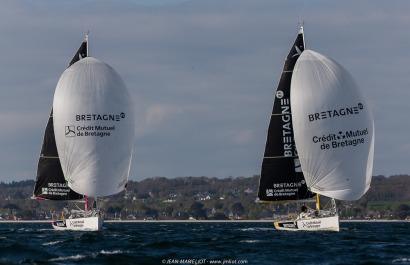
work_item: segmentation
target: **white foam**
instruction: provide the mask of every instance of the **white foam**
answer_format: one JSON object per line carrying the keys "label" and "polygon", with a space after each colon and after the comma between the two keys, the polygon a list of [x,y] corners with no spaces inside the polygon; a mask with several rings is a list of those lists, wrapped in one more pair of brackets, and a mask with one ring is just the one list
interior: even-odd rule
{"label": "white foam", "polygon": [[100,253],[106,255],[118,254],[122,254],[124,252],[120,250],[109,251],[101,250]]}
{"label": "white foam", "polygon": [[410,264],[410,258],[398,258],[400,259],[396,259],[391,262],[395,264],[399,263],[402,264],[408,264],[406,263]]}
{"label": "white foam", "polygon": [[264,241],[261,240],[242,240],[238,242],[245,243],[259,243]]}
{"label": "white foam", "polygon": [[52,245],[56,245],[63,242],[64,241],[55,241],[51,242],[43,243],[44,246]]}
{"label": "white foam", "polygon": [[62,257],[55,258],[48,260],[52,262],[57,261],[61,261],[74,260],[78,260],[83,259],[86,257],[83,255],[79,255],[79,254],[77,255]]}

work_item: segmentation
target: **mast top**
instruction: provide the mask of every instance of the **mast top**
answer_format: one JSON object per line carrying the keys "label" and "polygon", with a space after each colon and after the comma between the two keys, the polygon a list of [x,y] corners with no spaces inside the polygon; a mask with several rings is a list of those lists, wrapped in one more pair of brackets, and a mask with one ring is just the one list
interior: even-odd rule
{"label": "mast top", "polygon": [[300,25],[299,34],[303,34],[304,22],[300,17],[300,21],[297,23]]}
{"label": "mast top", "polygon": [[89,30],[86,29],[85,31],[85,35],[86,49],[87,56],[89,56],[89,51],[88,46],[89,48],[88,42]]}
{"label": "mast top", "polygon": [[306,48],[306,44],[304,36],[304,21],[302,21],[301,18],[298,24],[300,25],[300,28],[298,34],[302,34],[303,42],[303,47]]}

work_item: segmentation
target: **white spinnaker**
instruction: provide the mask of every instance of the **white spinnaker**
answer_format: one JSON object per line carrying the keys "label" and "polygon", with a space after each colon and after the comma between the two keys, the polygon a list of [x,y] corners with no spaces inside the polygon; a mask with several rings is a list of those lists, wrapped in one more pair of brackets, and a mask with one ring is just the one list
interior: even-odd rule
{"label": "white spinnaker", "polygon": [[123,191],[128,180],[133,148],[133,143],[135,131],[135,111],[132,98],[121,77],[108,65],[92,57],[87,57],[77,62],[64,71],[57,85],[53,102],[54,129],[57,147],[64,175],[70,188],[78,193],[90,196],[107,196]]}
{"label": "white spinnaker", "polygon": [[358,87],[348,72],[336,62],[318,53],[306,49],[296,63],[291,83],[291,107],[295,141],[302,168],[308,186],[312,191],[322,195],[342,200],[356,200],[363,196],[370,186],[372,174],[374,150],[374,125],[373,118],[366,101]]}

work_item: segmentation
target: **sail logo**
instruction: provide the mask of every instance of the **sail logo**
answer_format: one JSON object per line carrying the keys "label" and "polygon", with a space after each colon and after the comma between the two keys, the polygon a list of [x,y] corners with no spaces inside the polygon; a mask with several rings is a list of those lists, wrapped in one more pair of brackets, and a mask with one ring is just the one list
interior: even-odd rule
{"label": "sail logo", "polygon": [[359,114],[361,110],[363,110],[364,107],[362,103],[358,103],[358,105],[356,106],[343,108],[331,110],[328,110],[311,114],[308,114],[308,118],[310,122],[332,118],[341,117],[351,115],[355,115]]}
{"label": "sail logo", "polygon": [[[296,54],[293,55],[292,58],[298,56],[300,56],[302,52],[301,48],[300,50],[299,47],[295,45],[294,48],[295,46]],[[301,47],[302,49],[302,46]]]}
{"label": "sail logo", "polygon": [[280,99],[281,112],[282,130],[283,152],[283,156],[288,157],[297,156],[296,151],[294,147],[294,145],[291,121],[290,100],[289,98],[285,96],[284,92],[281,90],[277,90],[275,94],[276,98]]}
{"label": "sail logo", "polygon": [[86,126],[76,126],[78,127],[72,126],[66,126],[65,129],[65,135],[66,137],[85,136],[95,136],[100,137],[111,136],[112,132],[116,131],[116,126],[97,126],[90,125]]}
{"label": "sail logo", "polygon": [[53,188],[67,188],[67,184],[65,183],[48,183],[48,187]]}
{"label": "sail logo", "polygon": [[358,130],[340,131],[337,133],[331,133],[326,135],[320,136],[313,136],[312,139],[313,143],[320,144],[320,148],[323,150],[334,148],[353,146],[354,147],[361,144],[364,144],[365,140],[365,136],[369,134],[368,127],[362,130]]}
{"label": "sail logo", "polygon": [[120,120],[125,118],[125,113],[123,112],[119,114],[89,114],[75,115],[76,117],[76,121],[120,121]]}
{"label": "sail logo", "polygon": [[67,196],[70,191],[66,184],[62,183],[48,183],[48,187],[43,187],[42,190],[42,194],[44,195],[63,196]]}
{"label": "sail logo", "polygon": [[266,196],[269,197],[288,196],[295,196],[299,189],[300,188],[305,184],[305,180],[301,180],[301,182],[291,183],[274,183],[273,185],[273,189],[266,189]]}
{"label": "sail logo", "polygon": [[277,90],[277,92],[275,94],[276,97],[280,99],[282,99],[284,96],[284,92],[281,90]]}
{"label": "sail logo", "polygon": [[[288,98],[281,98],[280,103],[281,101],[281,111],[282,117],[281,119],[283,124],[282,127],[283,150],[283,155],[287,157],[291,156],[295,156],[294,151],[293,137],[291,125],[290,99]],[[277,93],[278,94],[279,90]]]}
{"label": "sail logo", "polygon": [[305,180],[300,181],[302,182],[292,183],[274,183],[273,186],[275,189],[278,188],[290,188],[301,187],[304,183],[305,185]]}
{"label": "sail logo", "polygon": [[65,129],[65,136],[68,137],[75,137],[76,133],[75,132],[75,126],[66,126]]}

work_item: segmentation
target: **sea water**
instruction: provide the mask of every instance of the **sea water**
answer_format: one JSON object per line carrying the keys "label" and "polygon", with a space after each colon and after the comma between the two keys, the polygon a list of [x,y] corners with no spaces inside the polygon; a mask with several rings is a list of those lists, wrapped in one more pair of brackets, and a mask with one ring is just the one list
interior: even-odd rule
{"label": "sea water", "polygon": [[388,222],[341,223],[341,232],[291,232],[275,230],[271,222],[141,222],[130,223],[122,222],[112,223],[106,222],[102,231],[93,232],[59,231],[52,229],[49,223],[0,223],[0,264],[108,264],[112,265],[129,264],[323,264],[410,264],[410,222]]}

